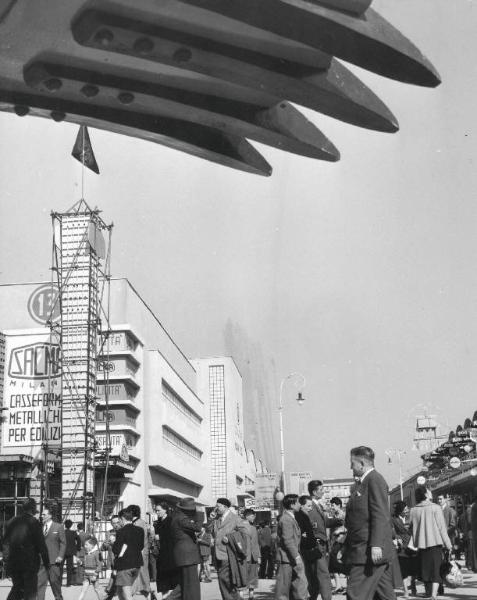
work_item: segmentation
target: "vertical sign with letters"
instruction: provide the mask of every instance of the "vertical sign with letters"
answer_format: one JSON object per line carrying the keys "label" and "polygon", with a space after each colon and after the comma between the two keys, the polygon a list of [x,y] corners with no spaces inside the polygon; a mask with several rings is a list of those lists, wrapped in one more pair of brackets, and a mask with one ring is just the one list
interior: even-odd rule
{"label": "vertical sign with letters", "polygon": [[47,442],[58,446],[61,442],[61,393],[60,346],[47,334],[33,334],[31,335],[5,335],[5,357],[3,381],[3,414],[1,449],[2,454],[16,454],[20,453],[37,455],[43,443]]}

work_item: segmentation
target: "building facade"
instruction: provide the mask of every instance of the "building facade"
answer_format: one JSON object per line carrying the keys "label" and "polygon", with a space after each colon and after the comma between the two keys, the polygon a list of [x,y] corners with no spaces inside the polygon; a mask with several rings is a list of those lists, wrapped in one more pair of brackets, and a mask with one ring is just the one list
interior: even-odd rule
{"label": "building facade", "polygon": [[[161,499],[173,501],[191,495],[200,505],[209,506],[220,496],[229,497],[234,503],[243,505],[246,498],[253,498],[256,474],[268,472],[265,465],[244,442],[242,378],[232,358],[222,357],[188,360],[129,281],[125,279],[111,279],[110,284],[109,316],[101,324],[102,333],[97,354],[95,442],[95,511],[104,517],[132,503],[140,505],[143,513],[151,512],[153,503]],[[61,460],[62,442],[61,420],[62,378],[61,349],[53,325],[60,318],[55,300],[58,290],[50,283],[0,285],[0,381],[2,424],[0,431],[0,522],[14,515],[19,502],[30,494],[41,502],[46,499],[62,500]],[[71,467],[72,475],[83,468],[79,451],[77,460],[73,452]],[[78,448],[84,450],[84,439],[77,439]]]}
{"label": "building facade", "polygon": [[[174,500],[184,496],[193,496],[203,506],[210,503],[206,487],[209,459],[206,444],[208,435],[204,404],[196,392],[196,374],[194,368],[137,292],[126,279],[112,279],[111,284],[109,326],[102,322],[103,336],[98,352],[95,439],[95,511],[106,515],[131,503],[140,505],[143,512],[151,512],[151,502],[162,498]],[[0,286],[0,322],[1,340],[2,424],[0,436],[0,519],[5,520],[14,514],[16,504],[29,494],[42,501],[45,497],[56,498],[61,504],[61,363],[58,343],[47,324],[59,316],[51,313],[56,291],[53,284],[34,283]],[[72,473],[82,468],[79,457],[76,465],[73,454]],[[77,439],[78,448],[83,448],[84,440]]]}
{"label": "building facade", "polygon": [[207,450],[210,454],[210,473],[207,485],[212,499],[227,497],[236,505],[245,505],[245,499],[254,497],[256,472],[263,473],[267,471],[265,465],[255,455],[252,449],[247,449],[244,440],[244,426],[242,377],[232,357],[210,357],[190,360],[197,374],[198,393],[208,407],[207,415],[209,435]]}

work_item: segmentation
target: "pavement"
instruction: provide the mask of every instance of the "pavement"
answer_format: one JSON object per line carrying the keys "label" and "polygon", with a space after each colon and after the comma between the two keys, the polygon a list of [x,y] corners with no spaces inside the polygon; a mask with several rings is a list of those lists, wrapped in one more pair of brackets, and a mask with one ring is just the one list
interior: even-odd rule
{"label": "pavement", "polygon": [[[445,595],[438,597],[452,600],[464,600],[467,598],[477,598],[477,574],[462,567],[464,582],[462,587],[455,589],[446,588]],[[201,600],[221,600],[216,574],[212,572],[212,583],[201,583]],[[259,586],[254,595],[255,600],[274,600],[274,592],[275,584],[274,580],[259,580]],[[73,586],[71,587],[63,587],[63,596],[64,600],[75,600],[79,597],[81,586]],[[0,600],[6,600],[11,587],[11,582],[7,578],[0,581]],[[417,589],[418,595],[410,598],[424,598],[424,585],[418,582]],[[84,600],[97,600],[96,596],[92,588],[89,588]],[[50,587],[48,586],[45,600],[54,600]],[[332,596],[338,600],[344,599],[346,595],[340,594]],[[107,580],[100,580],[100,587],[105,586]],[[397,590],[397,598],[402,597],[402,591]],[[142,596],[137,595],[134,600],[141,600]],[[248,593],[245,593],[245,600],[248,600]]]}

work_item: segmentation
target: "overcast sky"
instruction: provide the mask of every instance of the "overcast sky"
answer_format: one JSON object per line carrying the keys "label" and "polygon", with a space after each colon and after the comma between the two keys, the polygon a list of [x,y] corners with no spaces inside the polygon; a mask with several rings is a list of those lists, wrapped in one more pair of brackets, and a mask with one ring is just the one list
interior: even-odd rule
{"label": "overcast sky", "polygon": [[[89,131],[102,176],[86,173],[86,201],[101,208],[106,222],[113,222],[112,273],[129,278],[189,357],[223,354],[226,350],[225,330],[228,319],[239,328],[252,344],[259,346],[273,386],[278,390],[281,379],[294,370],[306,375],[305,404],[300,408],[293,402],[294,386],[285,386],[285,437],[287,469],[312,470],[315,477],[349,476],[348,449],[355,444],[373,445],[378,455],[378,467],[393,484],[397,471],[386,463],[386,448],[407,449],[406,468],[420,462],[411,449],[415,406],[430,402],[453,428],[477,409],[477,227],[476,188],[477,125],[476,112],[477,1],[465,0],[378,0],[372,6],[413,41],[441,73],[442,83],[436,90],[407,86],[352,68],[382,98],[398,118],[402,130],[393,135],[365,131],[304,110],[342,152],[339,164],[315,161],[256,145],[275,169],[272,178],[262,178],[233,171],[153,144],[96,130]],[[51,261],[51,210],[65,211],[80,197],[81,167],[70,155],[78,127],[0,113],[0,216],[1,282],[49,280]]]}

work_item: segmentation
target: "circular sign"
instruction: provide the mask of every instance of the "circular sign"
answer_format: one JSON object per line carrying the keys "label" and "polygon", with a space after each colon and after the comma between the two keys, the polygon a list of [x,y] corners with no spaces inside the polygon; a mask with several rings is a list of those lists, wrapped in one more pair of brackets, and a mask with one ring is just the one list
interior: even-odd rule
{"label": "circular sign", "polygon": [[45,326],[49,321],[54,322],[59,320],[60,316],[60,308],[58,299],[59,291],[57,285],[47,284],[43,284],[43,285],[34,290],[28,301],[28,311],[33,320]]}
{"label": "circular sign", "polygon": [[419,485],[425,485],[426,481],[425,477],[421,475],[422,476],[417,477],[416,482]]}
{"label": "circular sign", "polygon": [[449,464],[451,468],[456,469],[460,467],[461,463],[460,459],[458,457],[454,457],[450,459]]}

